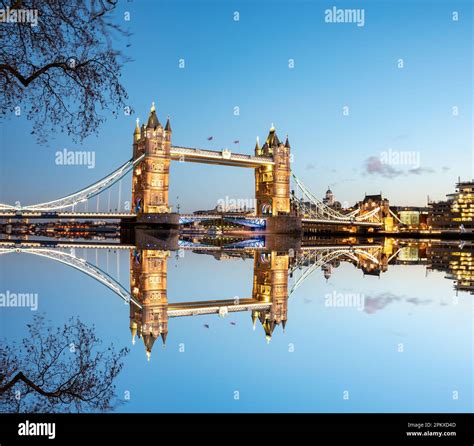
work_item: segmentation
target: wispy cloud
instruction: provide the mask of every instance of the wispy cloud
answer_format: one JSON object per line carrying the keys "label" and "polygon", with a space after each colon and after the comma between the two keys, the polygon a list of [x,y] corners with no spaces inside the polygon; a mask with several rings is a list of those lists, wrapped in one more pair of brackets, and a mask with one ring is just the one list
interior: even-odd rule
{"label": "wispy cloud", "polygon": [[415,297],[408,297],[404,296],[396,295],[390,292],[385,292],[377,295],[373,297],[365,297],[364,307],[364,311],[369,314],[373,314],[382,309],[395,302],[406,302],[415,305],[422,305],[430,303],[432,301],[427,299],[425,300]]}
{"label": "wispy cloud", "polygon": [[389,178],[393,178],[403,174],[403,171],[394,168],[390,165],[382,163],[378,157],[374,156],[371,156],[365,160],[364,167],[364,173],[370,175],[379,175],[383,177]]}
{"label": "wispy cloud", "polygon": [[419,175],[433,173],[435,172],[435,170],[431,168],[425,168],[420,167],[412,169],[411,169],[407,171],[407,174]]}
{"label": "wispy cloud", "polygon": [[429,167],[419,167],[413,168],[406,170],[395,168],[391,164],[383,163],[378,157],[374,156],[370,156],[364,161],[363,168],[363,174],[368,175],[379,176],[392,179],[401,176],[430,174],[435,173],[435,170]]}

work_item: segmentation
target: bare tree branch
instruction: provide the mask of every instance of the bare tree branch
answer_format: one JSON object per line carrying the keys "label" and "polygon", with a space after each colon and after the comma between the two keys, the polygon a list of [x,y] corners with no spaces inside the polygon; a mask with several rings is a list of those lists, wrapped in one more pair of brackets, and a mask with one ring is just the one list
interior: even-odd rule
{"label": "bare tree branch", "polygon": [[[23,340],[21,349],[15,343],[9,346],[5,343],[0,344],[0,407],[3,412],[60,412],[93,410],[106,411],[114,407],[115,389],[113,382],[123,367],[122,360],[129,350],[123,349],[116,353],[111,345],[105,350],[99,350],[100,341],[95,334],[93,328],[87,327],[77,319],[71,319],[65,326],[54,329],[46,324],[42,316],[35,316],[32,324],[28,325],[29,335]],[[70,346],[74,346],[74,351],[70,351]]]}
{"label": "bare tree branch", "polygon": [[[18,23],[0,22],[0,33],[2,40],[0,51],[0,118],[19,110],[33,123],[32,132],[40,143],[47,143],[55,129],[70,135],[74,141],[79,141],[97,131],[108,115],[117,115],[125,106],[127,94],[120,80],[122,65],[130,59],[123,55],[113,44],[120,46],[121,40],[131,35],[122,28],[115,19],[117,0],[78,0],[70,3],[59,0],[25,0],[11,2],[10,9],[38,10],[38,22],[36,27],[28,23]],[[4,8],[6,2],[0,1]]]}

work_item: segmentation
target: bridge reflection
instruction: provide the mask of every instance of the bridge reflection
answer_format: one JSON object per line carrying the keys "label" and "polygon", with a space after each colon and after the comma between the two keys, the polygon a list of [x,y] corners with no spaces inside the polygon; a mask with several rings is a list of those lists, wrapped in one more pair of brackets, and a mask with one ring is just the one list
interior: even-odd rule
{"label": "bridge reflection", "polygon": [[[199,255],[211,255],[220,261],[241,258],[253,261],[253,276],[248,278],[252,290],[251,295],[232,299],[176,302],[168,301],[168,264],[172,251],[155,247],[147,237],[145,245],[138,246],[119,244],[112,241],[101,244],[81,241],[33,240],[0,240],[0,254],[17,253],[29,253],[54,260],[78,270],[103,284],[128,303],[130,307],[130,328],[134,342],[137,337],[143,341],[146,353],[150,357],[154,343],[160,338],[164,344],[168,334],[170,318],[191,317],[213,314],[223,317],[234,312],[248,312],[254,329],[259,326],[268,343],[280,327],[283,331],[288,320],[288,306],[290,297],[313,273],[320,273],[326,280],[343,263],[352,264],[365,275],[379,276],[387,271],[390,265],[425,265],[427,270],[445,272],[445,278],[454,281],[454,290],[474,294],[474,247],[472,243],[461,242],[400,240],[387,238],[361,240],[353,238],[316,239],[306,238],[287,245],[263,238],[245,239],[202,238],[184,237],[179,239],[177,255],[189,251]],[[98,266],[87,260],[86,252],[91,249],[109,251],[129,250],[130,286],[121,284],[106,271]],[[83,250],[84,258],[79,257],[76,253],[79,248]]]}
{"label": "bridge reflection", "polygon": [[[147,356],[150,357],[154,343],[159,337],[164,344],[168,336],[169,318],[216,314],[223,317],[231,313],[246,311],[250,313],[254,330],[258,324],[262,327],[266,339],[269,343],[275,331],[280,325],[284,331],[288,318],[288,301],[293,292],[314,272],[322,269],[326,277],[330,268],[339,266],[341,262],[350,262],[369,275],[386,271],[389,257],[392,253],[392,244],[375,243],[362,245],[325,245],[283,250],[269,250],[265,248],[247,247],[222,248],[202,243],[188,241],[183,246],[198,253],[212,255],[221,260],[238,257],[253,259],[253,272],[252,295],[247,297],[221,300],[193,301],[174,303],[169,302],[167,292],[167,267],[170,251],[150,249],[132,249],[130,256],[130,282],[132,299],[130,301],[130,328],[134,343],[136,337],[141,338],[145,346]],[[289,279],[294,279],[291,288],[289,284]]]}

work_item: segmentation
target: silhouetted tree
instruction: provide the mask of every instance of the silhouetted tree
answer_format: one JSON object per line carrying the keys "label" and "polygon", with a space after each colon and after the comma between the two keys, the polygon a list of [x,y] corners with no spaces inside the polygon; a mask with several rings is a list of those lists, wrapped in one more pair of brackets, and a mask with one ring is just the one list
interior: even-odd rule
{"label": "silhouetted tree", "polygon": [[21,344],[13,343],[9,345],[3,340],[0,346],[0,412],[34,412],[38,413],[63,412],[107,411],[115,407],[115,387],[113,383],[123,366],[122,359],[129,352],[126,347],[116,352],[112,344],[104,350],[97,349],[101,342],[95,333],[93,328],[89,328],[78,319],[71,319],[64,326],[55,328],[46,323],[43,316],[35,316],[32,323],[28,325],[28,335]]}
{"label": "silhouetted tree", "polygon": [[36,10],[38,14],[37,24],[0,21],[0,32],[2,43],[0,47],[0,115],[5,115],[24,108],[28,119],[33,120],[32,132],[40,143],[45,143],[56,129],[71,136],[73,140],[78,141],[95,132],[105,118],[100,112],[108,109],[114,116],[125,106],[126,92],[120,81],[121,65],[129,59],[113,48],[112,42],[118,37],[128,36],[127,32],[111,21],[118,0],[76,0],[72,1],[56,0],[0,0],[0,9],[14,11]]}

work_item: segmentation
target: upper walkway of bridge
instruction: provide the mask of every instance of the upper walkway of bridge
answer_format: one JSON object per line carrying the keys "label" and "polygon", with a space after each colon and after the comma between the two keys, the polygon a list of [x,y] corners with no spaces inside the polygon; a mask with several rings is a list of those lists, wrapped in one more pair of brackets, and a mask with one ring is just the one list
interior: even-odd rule
{"label": "upper walkway of bridge", "polygon": [[251,155],[234,153],[227,149],[221,150],[222,151],[205,150],[197,148],[193,148],[176,146],[172,146],[170,155],[172,160],[178,161],[204,163],[209,164],[216,164],[229,166],[253,168],[261,166],[269,166],[274,165],[273,158],[269,157]]}

